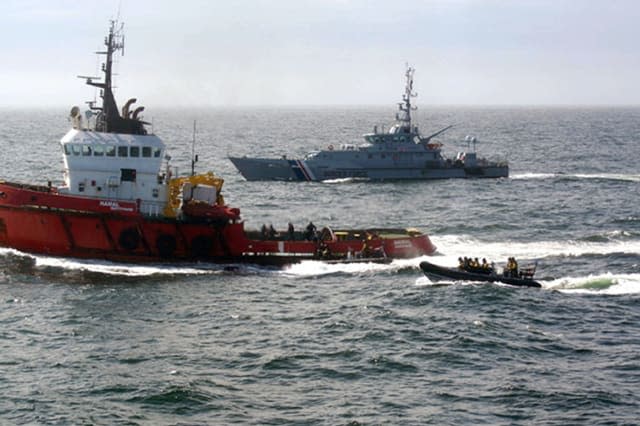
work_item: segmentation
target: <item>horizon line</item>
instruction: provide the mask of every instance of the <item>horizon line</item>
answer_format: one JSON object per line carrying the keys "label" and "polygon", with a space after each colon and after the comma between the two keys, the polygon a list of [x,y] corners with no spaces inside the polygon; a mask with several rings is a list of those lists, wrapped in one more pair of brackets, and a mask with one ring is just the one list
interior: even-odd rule
{"label": "horizon line", "polygon": [[[212,109],[242,109],[297,108],[394,108],[388,104],[354,104],[329,103],[325,104],[242,104],[232,105],[224,104],[174,105],[160,104],[147,109],[148,113],[150,109],[169,110]],[[445,103],[441,104],[426,104],[418,105],[418,110],[425,108],[429,109],[446,108],[557,108],[640,108],[640,103],[627,103],[613,104],[598,103],[588,104],[567,103],[539,104],[533,103],[529,104],[507,103],[486,104]],[[62,108],[69,109],[71,104],[30,105],[24,104],[19,104],[15,105],[0,105],[0,110],[31,110],[54,109]]]}

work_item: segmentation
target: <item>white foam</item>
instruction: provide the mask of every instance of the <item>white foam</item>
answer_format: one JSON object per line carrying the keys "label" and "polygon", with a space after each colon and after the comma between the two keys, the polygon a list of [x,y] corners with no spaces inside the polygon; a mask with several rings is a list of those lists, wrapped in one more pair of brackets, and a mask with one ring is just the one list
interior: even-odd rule
{"label": "white foam", "polygon": [[544,179],[563,178],[586,179],[603,179],[636,182],[640,182],[640,174],[628,174],[606,173],[581,174],[579,173],[575,174],[557,173],[522,173],[509,176],[511,180],[525,180]]}
{"label": "white foam", "polygon": [[[441,256],[433,257],[433,262],[445,266],[457,265],[457,257],[472,256],[484,257],[491,261],[505,261],[510,256],[532,260],[558,256],[568,256],[575,257],[589,254],[606,255],[616,253],[627,253],[634,254],[640,252],[640,240],[634,241],[623,241],[593,242],[569,240],[563,241],[539,241],[517,242],[510,241],[502,242],[485,242],[463,235],[444,235],[429,237],[438,248],[438,252]],[[480,253],[478,247],[482,248]]]}
{"label": "white foam", "polygon": [[513,180],[524,180],[543,179],[547,179],[554,178],[559,175],[553,173],[523,173],[519,174],[516,174],[512,175],[511,174],[509,178]]}
{"label": "white foam", "polygon": [[189,267],[173,265],[159,265],[155,264],[141,265],[134,265],[93,259],[87,260],[53,257],[29,254],[14,249],[6,248],[0,248],[0,255],[6,255],[11,254],[33,259],[36,267],[52,267],[70,270],[88,271],[112,275],[135,276],[147,276],[157,274],[204,274],[211,273],[213,267],[216,272],[221,268],[219,266],[209,265],[204,265],[196,267]]}
{"label": "white foam", "polygon": [[[432,263],[447,267],[456,266],[458,257],[471,256],[485,257],[489,261],[498,261],[502,264],[511,256],[531,262],[550,257],[564,256],[569,257],[577,257],[589,254],[606,255],[616,253],[626,253],[635,254],[640,252],[640,241],[615,241],[605,242],[563,241],[496,242],[485,242],[463,235],[432,236],[431,239],[438,247],[439,256],[430,257],[426,260]],[[601,274],[559,278],[551,281],[537,280],[542,284],[543,288],[565,292],[591,294],[604,294],[611,295],[640,293],[640,274],[613,274],[608,272]],[[483,247],[480,253],[478,247]]]}
{"label": "white foam", "polygon": [[9,255],[27,256],[26,254],[15,249],[11,248],[0,247],[0,255],[4,256]]}
{"label": "white foam", "polygon": [[284,269],[281,273],[285,275],[298,276],[319,276],[340,273],[355,275],[380,272],[386,271],[391,272],[407,268],[417,268],[420,262],[425,258],[403,259],[395,260],[390,263],[377,263],[373,262],[361,263],[344,263],[330,264],[319,261],[304,261],[300,263],[292,265]]}
{"label": "white foam", "polygon": [[[606,273],[606,274],[559,278],[549,281],[538,280],[541,284],[543,289],[548,290],[555,290],[565,293],[578,294],[607,295],[640,294],[640,274],[616,274]],[[428,277],[424,276],[418,278],[415,282],[415,286],[431,286],[444,285],[441,281],[435,282],[431,281]],[[453,280],[443,282],[447,284],[464,285],[490,285],[485,283],[469,282],[463,282]],[[490,284],[507,287],[511,287],[509,284],[495,283]]]}
{"label": "white foam", "polygon": [[640,174],[624,174],[604,173],[599,174],[575,174],[574,176],[581,179],[605,179],[627,181],[636,182],[640,182]]}
{"label": "white foam", "polygon": [[63,268],[69,270],[77,270],[88,271],[106,274],[132,276],[146,276],[158,274],[182,274],[186,275],[193,274],[205,274],[213,272],[203,268],[199,268],[169,265],[133,265],[93,260],[87,261],[64,258],[57,258],[36,256],[36,266],[40,267],[46,266]]}
{"label": "white foam", "polygon": [[365,178],[357,178],[351,177],[349,178],[340,178],[323,180],[322,183],[331,184],[354,183],[355,182],[366,182],[369,180]]}
{"label": "white foam", "polygon": [[415,284],[417,286],[430,286],[435,284],[429,279],[429,278],[424,275],[423,275],[416,279]]}
{"label": "white foam", "polygon": [[624,294],[635,294],[640,293],[640,274],[619,274],[606,273],[593,275],[572,277],[564,277],[549,282],[543,283],[545,288],[556,290],[567,293],[619,295]]}

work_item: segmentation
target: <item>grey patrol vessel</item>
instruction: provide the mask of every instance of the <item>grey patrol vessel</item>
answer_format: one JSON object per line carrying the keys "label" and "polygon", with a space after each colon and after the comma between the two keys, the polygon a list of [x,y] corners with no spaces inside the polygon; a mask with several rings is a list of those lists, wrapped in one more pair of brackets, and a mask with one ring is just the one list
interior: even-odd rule
{"label": "grey patrol vessel", "polygon": [[475,151],[476,139],[466,136],[467,147],[473,145],[473,152],[458,152],[455,158],[446,158],[441,151],[442,145],[431,140],[452,127],[452,124],[426,137],[421,135],[417,126],[412,125],[411,112],[417,108],[411,105],[411,99],[417,96],[413,91],[414,68],[406,67],[406,88],[396,116],[396,121],[386,132],[374,126],[374,132],[364,135],[365,143],[359,145],[353,144],[329,145],[326,149],[309,152],[303,159],[272,158],[228,157],[247,181],[270,180],[293,181],[320,181],[351,178],[367,180],[398,180],[409,179],[416,180],[462,178],[493,178],[508,177],[509,171],[507,162],[490,161],[484,158],[478,158]]}

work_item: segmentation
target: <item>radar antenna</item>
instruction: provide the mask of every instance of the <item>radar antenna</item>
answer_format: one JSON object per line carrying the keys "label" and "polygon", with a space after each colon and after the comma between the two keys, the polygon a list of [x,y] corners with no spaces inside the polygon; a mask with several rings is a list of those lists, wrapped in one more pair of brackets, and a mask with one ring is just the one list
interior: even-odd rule
{"label": "radar antenna", "polygon": [[405,73],[406,81],[405,92],[402,98],[403,102],[398,103],[399,111],[396,115],[396,120],[403,123],[403,127],[411,127],[411,111],[415,111],[417,107],[411,105],[411,98],[417,97],[417,93],[413,93],[413,76],[416,69],[412,68],[407,64]]}
{"label": "radar antenna", "polygon": [[105,55],[106,59],[101,68],[104,75],[104,81],[95,81],[100,79],[96,77],[88,76],[78,76],[86,80],[86,84],[100,89],[100,95],[102,99],[102,106],[95,106],[93,102],[88,102],[90,109],[98,112],[96,119],[95,130],[103,132],[112,132],[132,134],[147,134],[144,125],[146,123],[132,116],[129,111],[129,107],[136,100],[134,99],[126,103],[123,109],[123,116],[121,116],[113,93],[113,57],[115,53],[119,51],[124,55],[124,23],[119,23],[118,20],[111,20],[108,34],[104,40],[106,51],[100,51],[95,53],[99,55]]}

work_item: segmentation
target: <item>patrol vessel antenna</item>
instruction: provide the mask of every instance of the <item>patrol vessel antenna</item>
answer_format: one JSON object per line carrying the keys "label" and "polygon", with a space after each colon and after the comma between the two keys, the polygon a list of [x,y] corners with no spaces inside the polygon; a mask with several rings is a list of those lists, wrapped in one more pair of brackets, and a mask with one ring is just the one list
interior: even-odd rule
{"label": "patrol vessel antenna", "polygon": [[417,93],[413,92],[413,77],[415,69],[407,65],[407,68],[405,73],[406,79],[405,93],[404,93],[402,98],[404,102],[398,103],[399,111],[396,115],[396,120],[402,122],[406,126],[411,127],[411,111],[415,111],[417,107],[411,105],[411,97],[417,97]]}

